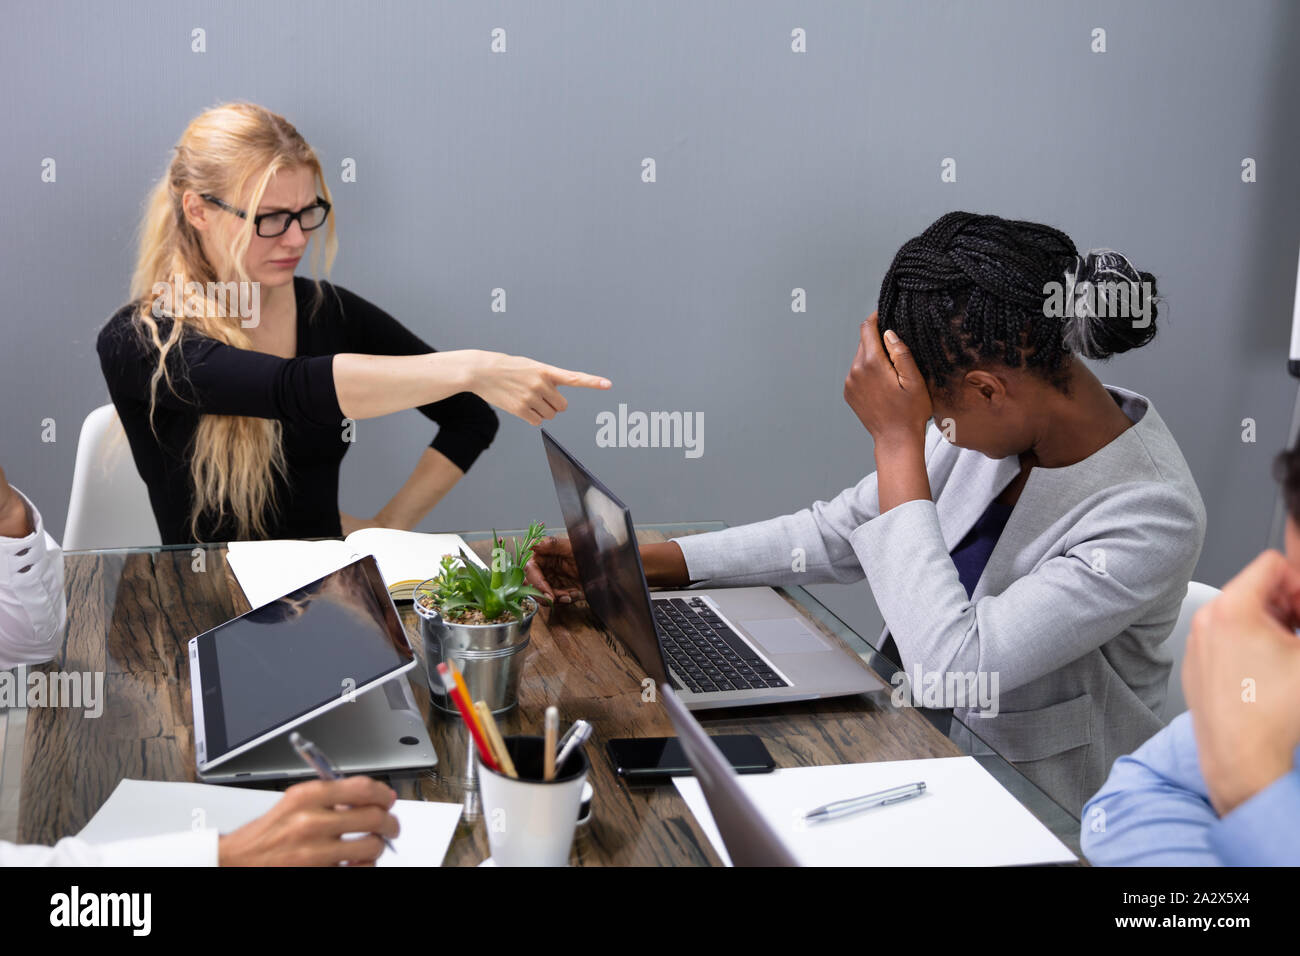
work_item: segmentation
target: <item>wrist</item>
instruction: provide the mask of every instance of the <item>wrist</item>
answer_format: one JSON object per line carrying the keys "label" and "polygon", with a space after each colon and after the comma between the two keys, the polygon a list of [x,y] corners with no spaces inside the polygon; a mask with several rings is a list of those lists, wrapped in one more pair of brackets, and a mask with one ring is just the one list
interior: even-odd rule
{"label": "wrist", "polygon": [[691,583],[683,552],[675,541],[643,544],[640,549],[648,584],[652,586],[684,586]]}
{"label": "wrist", "polygon": [[932,498],[925,458],[924,433],[911,436],[902,432],[897,432],[888,437],[883,436],[876,442],[874,451],[875,455],[879,508],[882,515],[902,504],[915,500],[928,500]]}
{"label": "wrist", "polygon": [[454,354],[455,360],[453,370],[453,376],[460,391],[478,394],[482,387],[488,359],[492,353],[477,349],[466,349],[451,353],[442,353],[446,355]]}
{"label": "wrist", "polygon": [[11,490],[3,509],[0,509],[0,537],[23,538],[31,534],[34,530],[34,522],[30,519],[25,500],[16,492]]}
{"label": "wrist", "polygon": [[1233,767],[1217,770],[1211,769],[1207,776],[1207,785],[1214,808],[1220,817],[1224,817],[1276,782],[1293,769],[1289,754],[1270,754],[1257,755],[1244,763],[1239,762]]}
{"label": "wrist", "polygon": [[915,431],[898,428],[873,436],[874,452],[877,463],[904,461],[919,459],[924,460],[925,446],[925,430]]}
{"label": "wrist", "polygon": [[391,504],[386,506],[377,513],[372,520],[375,527],[402,530],[413,530],[415,525],[419,522],[421,516],[416,516],[402,513],[400,510],[392,508]]}

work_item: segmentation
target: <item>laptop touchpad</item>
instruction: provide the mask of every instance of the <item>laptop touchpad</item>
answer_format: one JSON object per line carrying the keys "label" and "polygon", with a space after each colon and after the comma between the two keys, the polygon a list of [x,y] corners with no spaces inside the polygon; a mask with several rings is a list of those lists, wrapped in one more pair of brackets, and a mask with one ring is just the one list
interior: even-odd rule
{"label": "laptop touchpad", "polygon": [[796,618],[779,619],[739,621],[739,623],[764,650],[773,655],[795,654],[828,651],[833,649],[822,636],[813,631]]}

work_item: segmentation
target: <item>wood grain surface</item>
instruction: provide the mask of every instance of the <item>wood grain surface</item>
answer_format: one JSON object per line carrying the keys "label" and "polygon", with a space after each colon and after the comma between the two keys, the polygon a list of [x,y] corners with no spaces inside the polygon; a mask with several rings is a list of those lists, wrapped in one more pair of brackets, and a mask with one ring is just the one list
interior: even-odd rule
{"label": "wood grain surface", "polygon": [[[248,609],[220,548],[205,550],[206,565],[199,571],[191,551],[73,553],[65,556],[69,620],[62,654],[41,670],[105,672],[104,711],[97,719],[71,708],[33,708],[28,711],[19,810],[19,840],[49,844],[79,831],[123,778],[194,781],[195,773],[187,643],[195,635]],[[571,856],[574,865],[717,865],[720,861],[673,786],[628,787],[616,776],[604,751],[606,741],[618,737],[672,736],[673,730],[662,705],[642,699],[643,671],[617,640],[596,626],[585,604],[542,609],[535,619],[516,709],[500,719],[502,733],[541,733],[543,711],[549,703],[559,707],[563,726],[582,716],[596,729],[587,747],[595,796],[591,822],[579,828]],[[915,709],[894,707],[886,690],[857,697],[736,710],[707,711],[698,715],[710,733],[753,733],[762,738],[779,767],[960,755],[960,751]],[[417,619],[407,604],[402,615],[421,660],[410,680],[441,761],[437,773],[390,781],[401,797],[461,802],[467,810],[444,862],[450,865],[476,865],[489,855],[487,836],[467,774],[468,739],[459,720],[430,707]],[[856,663],[861,661],[831,631],[821,628]],[[486,558],[488,541],[473,545]],[[641,540],[662,539],[652,531]]]}

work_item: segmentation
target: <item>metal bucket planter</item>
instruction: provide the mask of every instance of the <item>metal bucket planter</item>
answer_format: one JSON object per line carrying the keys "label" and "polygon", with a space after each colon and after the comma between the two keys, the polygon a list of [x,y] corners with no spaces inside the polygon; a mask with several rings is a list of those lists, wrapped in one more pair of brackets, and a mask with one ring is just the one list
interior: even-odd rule
{"label": "metal bucket planter", "polygon": [[432,587],[432,579],[416,587],[413,604],[420,621],[431,700],[434,706],[447,713],[458,714],[454,703],[446,693],[437,669],[439,664],[451,658],[464,677],[472,701],[483,700],[494,714],[504,713],[517,705],[519,684],[529,641],[530,626],[537,610],[537,603],[532,601],[532,610],[521,620],[487,624],[462,624],[444,619],[437,608],[424,607],[419,598]]}

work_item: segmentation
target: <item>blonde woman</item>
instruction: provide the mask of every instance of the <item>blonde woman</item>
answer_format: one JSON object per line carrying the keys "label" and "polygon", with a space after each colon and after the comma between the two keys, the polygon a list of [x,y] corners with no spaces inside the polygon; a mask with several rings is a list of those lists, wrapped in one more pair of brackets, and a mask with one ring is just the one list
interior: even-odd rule
{"label": "blonde woman", "polygon": [[[498,424],[490,403],[535,425],[566,409],[558,386],[609,388],[608,380],[515,356],[480,350],[438,352],[381,309],[344,288],[294,275],[309,244],[313,246],[313,273],[328,272],[337,247],[328,186],[314,151],[286,119],[259,106],[237,102],[210,109],[189,123],[147,204],[129,302],[112,317],[97,338],[101,366],[166,544],[258,538],[337,536],[368,525],[412,529],[455,484],[492,440]],[[408,480],[372,520],[355,519],[338,508],[338,476],[353,422],[415,407],[440,427]]]}

